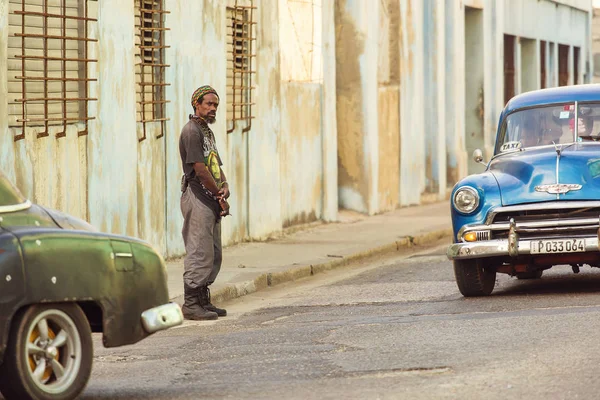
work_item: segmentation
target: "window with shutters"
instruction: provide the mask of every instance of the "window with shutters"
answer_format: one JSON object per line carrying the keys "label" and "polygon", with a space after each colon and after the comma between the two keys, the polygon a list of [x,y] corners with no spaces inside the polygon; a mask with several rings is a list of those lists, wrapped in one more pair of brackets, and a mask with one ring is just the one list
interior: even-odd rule
{"label": "window with shutters", "polygon": [[22,129],[15,137],[15,141],[25,138],[26,127],[38,127],[38,137],[49,136],[49,128],[58,126],[56,137],[65,137],[67,125],[78,124],[80,136],[87,134],[87,121],[94,118],[88,115],[88,102],[97,99],[89,97],[88,82],[96,80],[88,78],[88,63],[98,61],[88,58],[88,43],[96,40],[88,37],[91,24],[96,23],[96,19],[90,17],[88,7],[91,0],[84,1],[72,0],[9,0],[8,76],[9,112],[9,126]]}
{"label": "window with shutters", "polygon": [[156,136],[160,138],[164,135],[166,116],[166,108],[165,89],[169,84],[165,82],[165,69],[170,66],[165,63],[165,37],[166,29],[163,16],[169,12],[164,9],[164,0],[136,0],[135,6],[136,30],[136,57],[137,115],[137,121],[143,124],[143,135],[138,141],[146,140],[147,123],[160,122],[160,133]]}
{"label": "window with shutters", "polygon": [[251,121],[254,117],[252,112],[255,69],[253,67],[255,55],[254,51],[256,36],[255,8],[253,0],[246,1],[236,0],[234,7],[227,7],[227,35],[228,41],[226,46],[229,50],[227,54],[227,105],[226,109],[228,125],[228,133],[233,132],[237,127],[242,126],[242,133],[251,130]]}

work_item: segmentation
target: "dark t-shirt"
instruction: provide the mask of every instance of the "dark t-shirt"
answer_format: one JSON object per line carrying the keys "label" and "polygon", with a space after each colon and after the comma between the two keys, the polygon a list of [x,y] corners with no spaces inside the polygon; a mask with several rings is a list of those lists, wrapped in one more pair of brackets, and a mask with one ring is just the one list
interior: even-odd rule
{"label": "dark t-shirt", "polygon": [[200,181],[197,177],[193,166],[195,162],[203,163],[208,169],[219,188],[222,182],[220,167],[222,164],[216,146],[214,135],[206,123],[191,116],[189,122],[183,127],[179,142],[179,147],[183,170],[187,183],[196,197],[215,212],[217,219],[220,219],[220,206],[217,199]]}

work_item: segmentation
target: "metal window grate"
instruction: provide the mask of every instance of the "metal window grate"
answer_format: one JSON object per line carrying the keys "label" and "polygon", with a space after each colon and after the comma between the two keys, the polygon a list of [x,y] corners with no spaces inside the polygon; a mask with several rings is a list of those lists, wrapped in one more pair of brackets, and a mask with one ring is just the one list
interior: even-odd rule
{"label": "metal window grate", "polygon": [[20,111],[15,113],[16,118],[11,125],[22,127],[22,132],[14,137],[15,141],[24,139],[27,126],[44,126],[43,131],[37,134],[37,138],[49,136],[49,126],[62,126],[62,130],[56,134],[57,138],[66,136],[67,123],[84,122],[86,127],[77,134],[81,136],[88,134],[87,121],[95,118],[88,116],[88,102],[98,100],[88,96],[88,82],[97,80],[87,78],[88,63],[98,61],[88,58],[87,43],[98,41],[87,37],[89,23],[98,21],[88,17],[87,1],[61,0],[56,1],[44,0],[10,0],[12,25],[21,31],[13,34],[9,43],[9,52],[16,49],[14,57],[20,66],[8,69],[12,72],[20,71],[19,75],[14,77],[20,84],[20,90],[10,90],[11,82],[9,77],[9,93],[14,94],[19,93],[21,97],[13,99],[9,104],[20,104]]}
{"label": "metal window grate", "polygon": [[165,63],[165,49],[171,47],[165,45],[165,32],[170,29],[164,26],[164,15],[170,13],[163,8],[163,0],[138,0],[136,13],[138,19],[136,39],[138,49],[136,55],[138,59],[136,67],[137,97],[137,121],[142,123],[143,134],[139,141],[145,140],[147,136],[146,123],[153,122],[160,122],[160,133],[157,138],[163,137],[165,130],[165,122],[169,120],[166,116],[166,105],[169,101],[165,99],[165,88],[171,84],[165,83],[165,69],[170,66]]}
{"label": "metal window grate", "polygon": [[234,7],[227,7],[227,14],[228,44],[229,49],[227,62],[228,66],[227,71],[227,117],[229,128],[226,133],[232,133],[236,128],[236,121],[245,121],[246,125],[241,132],[247,132],[251,129],[253,100],[253,77],[255,73],[252,60],[255,56],[253,43],[256,39],[255,33],[256,31],[254,19],[254,0],[250,0],[241,5],[235,0]]}

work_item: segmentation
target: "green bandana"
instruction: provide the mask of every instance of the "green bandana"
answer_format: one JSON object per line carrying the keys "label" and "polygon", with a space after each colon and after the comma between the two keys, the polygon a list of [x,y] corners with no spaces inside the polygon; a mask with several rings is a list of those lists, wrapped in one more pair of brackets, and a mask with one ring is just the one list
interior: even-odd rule
{"label": "green bandana", "polygon": [[207,85],[199,87],[192,95],[191,104],[194,109],[200,98],[205,95],[211,93],[215,94],[218,98],[218,95],[216,91],[211,86]]}

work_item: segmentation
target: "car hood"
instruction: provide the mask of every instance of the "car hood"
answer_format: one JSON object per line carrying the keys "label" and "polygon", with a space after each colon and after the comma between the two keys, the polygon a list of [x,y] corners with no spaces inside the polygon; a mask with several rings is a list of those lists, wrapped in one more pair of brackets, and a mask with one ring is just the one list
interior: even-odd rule
{"label": "car hood", "polygon": [[[598,200],[600,193],[600,144],[592,143],[579,143],[570,145],[563,145],[559,158],[557,149],[553,146],[546,146],[534,149],[528,149],[500,155],[491,161],[489,169],[496,179],[500,189],[502,205],[511,205],[547,201],[566,200]],[[547,185],[554,185],[558,183],[569,185],[581,185],[581,189],[576,186],[562,188],[570,191],[561,194],[549,193]]]}

